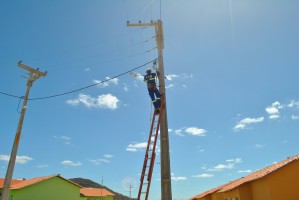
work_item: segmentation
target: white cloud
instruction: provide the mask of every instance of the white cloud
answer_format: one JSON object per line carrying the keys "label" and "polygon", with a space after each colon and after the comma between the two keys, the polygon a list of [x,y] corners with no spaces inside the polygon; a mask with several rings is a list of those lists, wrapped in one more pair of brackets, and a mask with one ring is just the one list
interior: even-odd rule
{"label": "white cloud", "polygon": [[127,91],[125,92],[129,91],[129,90],[128,86],[125,85],[123,89],[125,90],[123,91]]}
{"label": "white cloud", "polygon": [[170,84],[168,85],[164,88],[169,89],[175,87],[175,85],[174,84]]}
{"label": "white cloud", "polygon": [[251,173],[253,171],[249,170],[239,170],[238,173]]}
{"label": "white cloud", "polygon": [[63,143],[67,145],[71,143],[71,138],[67,136],[63,136],[57,137],[59,136],[54,136],[54,138],[61,140]]}
{"label": "white cloud", "polygon": [[113,156],[114,155],[106,154],[103,156],[107,158],[112,158]]}
{"label": "white cloud", "polygon": [[139,150],[144,149],[147,147],[147,142],[140,142],[142,143],[129,144],[126,149],[126,150],[131,152],[135,152]]}
{"label": "white cloud", "polygon": [[89,161],[96,165],[101,165],[103,163],[110,163],[110,161],[106,159],[90,159]]}
{"label": "white cloud", "polygon": [[198,178],[209,178],[214,177],[214,174],[200,174],[198,175],[194,175],[191,177]]}
{"label": "white cloud", "polygon": [[174,131],[176,135],[180,136],[184,136],[184,134],[183,134],[181,129],[176,130]]}
{"label": "white cloud", "polygon": [[205,129],[201,129],[196,127],[188,127],[190,128],[186,128],[185,131],[187,133],[191,135],[198,136],[205,136],[207,132]]}
{"label": "white cloud", "polygon": [[237,163],[241,163],[242,161],[242,159],[240,158],[236,158],[234,159],[230,159],[226,160],[226,162]]}
{"label": "white cloud", "polygon": [[263,145],[259,144],[256,144],[255,147],[256,148],[258,149],[263,148]]}
{"label": "white cloud", "polygon": [[236,130],[244,129],[245,128],[245,124],[239,124],[241,123],[237,124],[234,128]]}
{"label": "white cloud", "polygon": [[[143,82],[144,82],[144,76],[138,73],[131,72],[133,73],[129,74],[134,78],[136,78],[138,81]],[[136,84],[135,86],[137,86]]]}
{"label": "white cloud", "polygon": [[90,70],[90,68],[88,67],[84,69],[85,72],[89,72]]}
{"label": "white cloud", "polygon": [[71,166],[75,167],[83,165],[79,162],[75,162],[68,160],[64,160],[66,161],[62,161],[61,164],[67,166]]}
{"label": "white cloud", "polygon": [[171,75],[167,75],[165,76],[167,80],[171,81],[172,80],[181,76],[173,74],[172,74]]}
{"label": "white cloud", "polygon": [[287,106],[291,108],[299,108],[299,101],[296,101],[292,100]]}
{"label": "white cloud", "polygon": [[221,164],[218,165],[210,169],[207,170],[209,171],[221,171],[225,169],[233,169],[234,168],[234,164],[232,163],[228,163],[227,165]]}
{"label": "white cloud", "polygon": [[[21,164],[25,164],[34,159],[28,156],[16,156],[16,163]],[[8,155],[0,155],[0,160],[5,161],[9,162],[8,161],[10,160],[10,156]]]}
{"label": "white cloud", "polygon": [[46,164],[42,164],[44,165],[40,165],[34,166],[37,168],[48,168],[48,165]]}
{"label": "white cloud", "polygon": [[259,117],[261,118],[246,118],[240,121],[241,124],[245,124],[258,123],[264,121],[264,117]]}
{"label": "white cloud", "polygon": [[176,177],[172,176],[171,179],[175,181],[182,181],[187,180],[187,177]]}
{"label": "white cloud", "polygon": [[267,107],[266,110],[267,113],[271,115],[275,114],[279,114],[279,112],[278,108],[274,107]]}
{"label": "white cloud", "polygon": [[79,99],[76,99],[72,100],[67,100],[66,103],[72,106],[76,106],[80,104],[80,100]]}
{"label": "white cloud", "polygon": [[292,115],[292,119],[295,120],[299,120],[299,116],[295,115]]}
{"label": "white cloud", "polygon": [[270,119],[276,119],[280,117],[279,112],[279,110],[285,107],[285,106],[280,103],[279,101],[275,101],[271,106],[269,106],[265,109],[268,114],[270,115],[269,118]]}
{"label": "white cloud", "polygon": [[236,131],[243,129],[248,125],[254,123],[259,123],[264,121],[264,117],[260,117],[258,118],[245,118],[240,121],[233,129]]}
{"label": "white cloud", "polygon": [[271,115],[270,114],[269,119],[275,119],[280,118],[280,115]]}
{"label": "white cloud", "polygon": [[72,106],[76,106],[80,104],[82,104],[87,107],[90,108],[97,108],[114,110],[118,108],[119,106],[119,101],[116,96],[112,96],[114,95],[107,93],[109,94],[100,95],[97,97],[96,98],[89,95],[87,95],[82,93],[80,94],[79,94],[78,98],[73,100],[67,100],[66,103]]}
{"label": "white cloud", "polygon": [[118,83],[119,79],[115,78],[111,79],[110,77],[106,77],[104,81],[98,80],[93,80],[94,83],[99,85],[98,86],[98,87],[103,88],[108,87],[112,84],[114,85],[118,85]]}

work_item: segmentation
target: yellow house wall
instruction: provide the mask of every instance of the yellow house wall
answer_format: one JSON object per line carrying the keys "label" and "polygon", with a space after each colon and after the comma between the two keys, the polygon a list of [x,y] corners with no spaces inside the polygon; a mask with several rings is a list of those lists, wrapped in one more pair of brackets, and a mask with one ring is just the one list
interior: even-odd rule
{"label": "yellow house wall", "polygon": [[241,185],[238,190],[239,190],[239,199],[242,200],[252,200],[251,184],[250,183],[246,183],[248,184]]}
{"label": "yellow house wall", "polygon": [[269,175],[267,179],[269,183],[270,193],[271,191],[272,200],[299,200],[299,161],[294,161],[294,162]]}
{"label": "yellow house wall", "polygon": [[240,199],[239,196],[239,191],[236,189],[234,190],[221,193],[217,193],[220,195],[218,195],[220,198],[216,200],[222,200],[234,198],[238,197],[236,198]]}
{"label": "yellow house wall", "polygon": [[266,178],[264,178],[255,181],[251,183],[252,195],[252,200],[272,200],[271,197],[269,186],[267,181]]}

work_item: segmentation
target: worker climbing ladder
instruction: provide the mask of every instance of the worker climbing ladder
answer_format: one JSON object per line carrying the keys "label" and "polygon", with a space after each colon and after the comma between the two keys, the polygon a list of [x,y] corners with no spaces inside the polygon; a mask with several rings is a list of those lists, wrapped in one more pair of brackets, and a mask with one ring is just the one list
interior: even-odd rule
{"label": "worker climbing ladder", "polygon": [[141,174],[139,190],[138,195],[138,200],[144,199],[147,200],[148,198],[151,181],[155,161],[156,153],[155,151],[160,127],[160,122],[164,101],[163,102],[164,97],[162,96],[161,106],[160,108],[160,112],[154,112],[151,123],[150,134],[149,134],[147,146],[143,165]]}

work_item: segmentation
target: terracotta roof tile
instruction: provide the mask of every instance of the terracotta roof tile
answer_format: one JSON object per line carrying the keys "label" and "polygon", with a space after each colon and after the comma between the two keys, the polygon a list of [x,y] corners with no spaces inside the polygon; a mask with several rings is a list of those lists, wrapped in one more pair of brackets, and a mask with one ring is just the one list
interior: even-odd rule
{"label": "terracotta roof tile", "polygon": [[[22,180],[16,180],[14,179],[12,180],[10,189],[20,189],[28,186],[33,185],[40,182],[47,180],[54,177],[58,177],[79,187],[82,188],[81,186],[69,180],[64,178],[57,174],[55,175],[48,176],[33,178],[34,179]],[[4,179],[1,178],[0,181],[0,188],[3,188],[4,183]]]}
{"label": "terracotta roof tile", "polygon": [[205,197],[206,196],[219,190],[221,188],[219,187],[215,188],[214,188],[210,190],[206,191],[191,198],[188,200],[194,200]]}
{"label": "terracotta roof tile", "polygon": [[190,200],[194,200],[197,199],[202,198],[212,193],[217,192],[224,192],[232,190],[243,184],[256,180],[260,179],[268,175],[292,162],[299,160],[299,155],[297,155],[288,158],[282,161],[262,169],[255,172],[247,176],[225,184],[202,193],[190,198]]}
{"label": "terracotta roof tile", "polygon": [[21,181],[21,182],[14,184],[11,185],[11,189],[19,189],[32,185],[45,180],[52,178],[53,177],[57,175],[53,175],[51,176],[47,176],[35,178]]}
{"label": "terracotta roof tile", "polygon": [[[12,179],[11,184],[12,185],[22,182],[23,180]],[[0,188],[3,188],[5,179],[4,178],[0,178]]]}
{"label": "terracotta roof tile", "polygon": [[267,167],[257,171],[245,177],[239,179],[235,181],[223,186],[221,186],[221,189],[217,192],[223,192],[227,191],[232,190],[241,185],[255,180],[260,179],[283,167],[290,163],[294,161],[299,160],[299,155],[295,155],[297,156],[290,157],[285,160],[282,161]]}
{"label": "terracotta roof tile", "polygon": [[81,188],[80,191],[81,194],[87,197],[101,197],[110,196],[114,196],[114,194],[105,189],[95,188]]}

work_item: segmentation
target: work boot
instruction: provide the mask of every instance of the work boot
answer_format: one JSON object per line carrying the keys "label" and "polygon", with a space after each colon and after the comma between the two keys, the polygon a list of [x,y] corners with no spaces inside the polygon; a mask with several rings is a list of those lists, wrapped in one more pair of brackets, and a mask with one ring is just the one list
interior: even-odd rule
{"label": "work boot", "polygon": [[155,115],[158,115],[160,112],[159,108],[156,108],[155,111]]}

